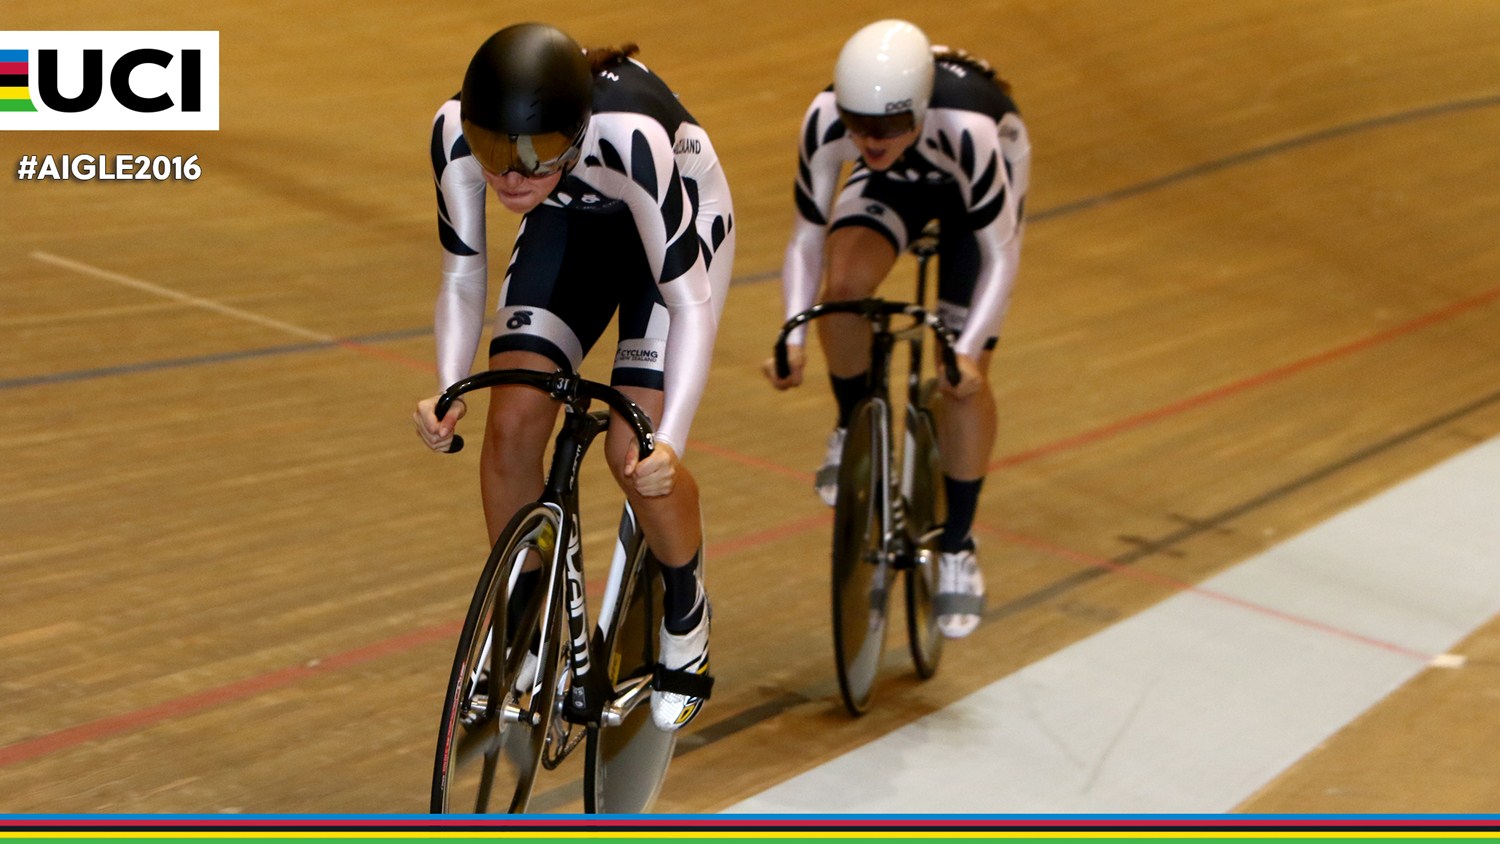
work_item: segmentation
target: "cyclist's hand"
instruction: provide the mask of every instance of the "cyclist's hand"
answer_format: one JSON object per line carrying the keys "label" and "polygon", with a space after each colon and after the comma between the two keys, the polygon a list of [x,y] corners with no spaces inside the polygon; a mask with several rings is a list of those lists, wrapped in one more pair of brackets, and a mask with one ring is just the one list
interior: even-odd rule
{"label": "cyclist's hand", "polygon": [[643,496],[652,497],[666,496],[672,492],[679,463],[679,459],[673,447],[667,442],[658,440],[651,455],[644,460],[640,460],[634,445],[629,449],[623,467],[623,475],[632,482],[636,490]]}
{"label": "cyclist's hand", "polygon": [[787,349],[790,372],[787,378],[783,379],[777,376],[774,356],[766,360],[763,364],[763,372],[772,385],[779,390],[784,390],[801,385],[806,361],[805,357],[804,346],[800,345],[788,344]]}
{"label": "cyclist's hand", "polygon": [[442,453],[449,449],[457,422],[465,416],[467,411],[466,403],[460,398],[454,401],[444,418],[440,422],[435,415],[435,409],[439,396],[435,395],[419,402],[412,416],[417,432],[422,439],[432,450]]}
{"label": "cyclist's hand", "polygon": [[980,367],[978,361],[968,355],[958,354],[956,358],[960,372],[960,381],[955,385],[950,383],[940,367],[937,381],[942,391],[947,394],[960,399],[973,395],[981,390],[985,384],[986,374]]}

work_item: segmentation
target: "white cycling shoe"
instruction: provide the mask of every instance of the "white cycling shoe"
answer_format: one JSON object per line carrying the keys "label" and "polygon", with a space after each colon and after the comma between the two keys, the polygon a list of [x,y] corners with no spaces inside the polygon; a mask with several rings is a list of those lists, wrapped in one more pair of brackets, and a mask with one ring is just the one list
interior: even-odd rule
{"label": "white cycling shoe", "polygon": [[984,607],[985,589],[982,575],[973,550],[965,550],[955,553],[943,553],[939,559],[938,590],[935,600],[939,631],[947,638],[960,638],[968,636],[978,627]]}
{"label": "white cycling shoe", "polygon": [[711,690],[713,681],[709,674],[709,645],[710,611],[705,604],[700,622],[693,630],[685,634],[672,634],[662,627],[659,636],[659,664],[651,698],[652,717],[656,727],[667,732],[680,729],[698,715]]}

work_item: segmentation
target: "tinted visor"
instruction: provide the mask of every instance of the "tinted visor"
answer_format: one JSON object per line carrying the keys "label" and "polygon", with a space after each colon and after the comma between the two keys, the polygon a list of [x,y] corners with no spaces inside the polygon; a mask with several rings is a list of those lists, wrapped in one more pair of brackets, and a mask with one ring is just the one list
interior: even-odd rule
{"label": "tinted visor", "polygon": [[883,115],[869,115],[855,113],[839,108],[840,117],[851,134],[873,139],[887,139],[897,137],[915,129],[915,115],[909,111]]}
{"label": "tinted visor", "polygon": [[483,128],[466,120],[462,124],[463,133],[472,153],[486,171],[498,175],[513,171],[525,177],[544,177],[569,170],[579,157],[581,143],[587,121],[572,135],[560,132],[531,135],[510,135]]}

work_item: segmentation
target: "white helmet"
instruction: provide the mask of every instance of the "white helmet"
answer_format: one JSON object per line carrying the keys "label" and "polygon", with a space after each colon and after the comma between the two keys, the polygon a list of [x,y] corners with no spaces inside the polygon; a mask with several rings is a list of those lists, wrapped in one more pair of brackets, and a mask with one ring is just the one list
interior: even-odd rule
{"label": "white helmet", "polygon": [[[929,40],[919,28],[905,20],[888,19],[866,25],[845,43],[837,61],[834,86],[837,104],[851,131],[876,137],[888,137],[911,129],[923,118],[931,96],[934,73],[934,60]],[[873,121],[859,118],[880,118]]]}

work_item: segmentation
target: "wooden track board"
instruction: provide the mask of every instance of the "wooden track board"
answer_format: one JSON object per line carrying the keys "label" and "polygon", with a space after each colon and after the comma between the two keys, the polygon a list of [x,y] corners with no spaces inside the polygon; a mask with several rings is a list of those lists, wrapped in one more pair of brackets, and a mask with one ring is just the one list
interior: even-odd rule
{"label": "wooden track board", "polygon": [[[808,488],[833,411],[815,361],[807,389],[775,395],[757,372],[782,315],[777,275],[790,221],[795,132],[808,99],[828,81],[839,44],[861,24],[891,13],[885,4],[563,3],[547,14],[587,45],[633,40],[713,136],[733,186],[740,239],[736,278],[689,458],[705,490],[718,694],[683,742],[659,809],[711,812],[948,703],[1172,593],[1331,515],[1500,430],[1500,175],[1492,148],[1500,127],[1500,10],[1494,3],[1352,0],[933,2],[908,10],[931,35],[989,57],[1014,84],[1036,148],[1023,269],[994,369],[1003,423],[977,525],[992,594],[986,625],[949,651],[939,677],[919,684],[893,646],[874,712],[855,722],[842,713],[832,675],[826,604],[827,513]],[[222,117],[218,133],[0,133],[0,163],[44,153],[198,154],[205,175],[194,183],[0,182],[0,702],[0,812],[424,812],[433,739],[454,633],[484,549],[473,451],[439,459],[411,435],[409,407],[434,387],[430,330],[438,251],[427,143],[432,110],[455,91],[472,48],[502,24],[493,4],[376,2],[341,8],[262,0],[234,4],[18,2],[6,7],[9,29],[212,29],[221,33]],[[1242,807],[1255,812],[1481,812],[1500,806],[1492,755],[1500,723],[1500,630],[1493,621],[1465,643],[1466,668],[1423,674]],[[587,487],[591,558],[601,561],[619,499],[597,465]],[[576,768],[546,782],[545,805],[569,810]],[[490,237],[506,245],[515,222],[497,213]]]}

